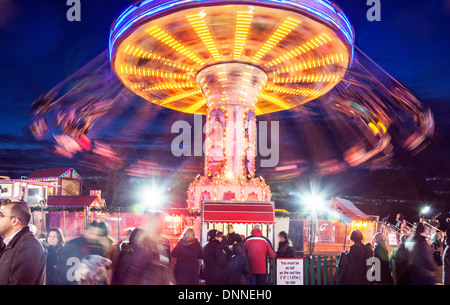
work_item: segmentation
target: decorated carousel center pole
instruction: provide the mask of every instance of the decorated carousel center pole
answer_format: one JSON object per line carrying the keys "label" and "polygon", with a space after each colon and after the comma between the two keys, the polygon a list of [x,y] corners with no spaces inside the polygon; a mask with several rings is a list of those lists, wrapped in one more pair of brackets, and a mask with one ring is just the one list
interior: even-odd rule
{"label": "decorated carousel center pole", "polygon": [[207,116],[205,150],[205,161],[204,176],[210,174],[223,176],[227,178],[233,178],[245,176],[251,177],[255,176],[256,122],[255,109],[259,95],[267,81],[267,75],[263,70],[251,65],[239,63],[224,63],[207,67],[198,73],[197,80],[207,101]]}

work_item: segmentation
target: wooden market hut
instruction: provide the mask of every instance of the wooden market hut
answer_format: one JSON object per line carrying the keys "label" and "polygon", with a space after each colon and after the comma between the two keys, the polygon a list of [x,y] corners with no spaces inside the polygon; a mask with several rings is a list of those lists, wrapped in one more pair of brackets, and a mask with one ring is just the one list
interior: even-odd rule
{"label": "wooden market hut", "polygon": [[27,180],[31,181],[44,182],[50,183],[53,186],[48,188],[48,196],[77,196],[81,195],[82,189],[82,178],[74,169],[69,167],[63,168],[38,169],[27,177]]}

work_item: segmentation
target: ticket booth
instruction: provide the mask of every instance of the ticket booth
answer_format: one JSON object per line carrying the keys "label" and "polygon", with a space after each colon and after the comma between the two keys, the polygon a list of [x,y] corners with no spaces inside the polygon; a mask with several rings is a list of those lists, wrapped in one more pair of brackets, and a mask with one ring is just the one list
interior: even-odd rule
{"label": "ticket booth", "polygon": [[201,227],[200,232],[202,244],[207,242],[207,234],[209,230],[214,229],[221,231],[226,235],[228,234],[228,224],[232,224],[235,233],[240,234],[243,239],[250,236],[254,225],[259,223],[263,235],[269,239],[273,245],[275,238],[274,226],[275,222],[274,201],[254,201],[250,202],[236,201],[202,201],[201,218]]}

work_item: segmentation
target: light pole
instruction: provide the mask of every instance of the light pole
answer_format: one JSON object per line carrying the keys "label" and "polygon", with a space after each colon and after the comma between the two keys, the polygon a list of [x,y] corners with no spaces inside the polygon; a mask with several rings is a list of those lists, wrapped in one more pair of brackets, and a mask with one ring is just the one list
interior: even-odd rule
{"label": "light pole", "polygon": [[317,211],[323,208],[325,201],[324,196],[318,193],[313,192],[311,193],[306,195],[303,200],[307,207],[310,212],[310,223],[309,250],[309,254],[312,255],[313,250],[314,246],[315,236],[316,232],[315,227],[317,224]]}

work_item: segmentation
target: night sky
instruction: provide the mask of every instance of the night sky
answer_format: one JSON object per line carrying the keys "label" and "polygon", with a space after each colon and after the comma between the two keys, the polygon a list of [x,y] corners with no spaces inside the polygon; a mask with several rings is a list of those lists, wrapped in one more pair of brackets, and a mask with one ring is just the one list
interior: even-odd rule
{"label": "night sky", "polygon": [[[45,141],[39,142],[33,139],[28,130],[30,120],[29,107],[38,96],[47,91],[71,75],[99,54],[107,49],[110,25],[119,14],[130,5],[132,1],[106,0],[81,0],[82,8],[81,22],[69,22],[66,18],[66,13],[69,8],[64,0],[18,1],[11,0],[0,0],[0,110],[0,175],[8,175],[14,178],[29,174],[37,168],[72,166],[77,167],[77,161],[68,159],[52,154],[50,143]],[[340,0],[335,2],[343,9],[355,29],[356,45],[379,65],[396,79],[411,89],[434,114],[436,126],[436,136],[432,144],[423,154],[430,156],[448,156],[450,152],[449,142],[450,120],[450,0],[381,0],[381,22],[369,22],[366,17],[368,7],[365,0]],[[442,163],[448,169],[448,158],[434,160]],[[397,158],[404,158],[401,153]]]}

